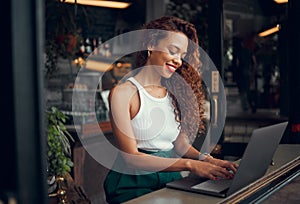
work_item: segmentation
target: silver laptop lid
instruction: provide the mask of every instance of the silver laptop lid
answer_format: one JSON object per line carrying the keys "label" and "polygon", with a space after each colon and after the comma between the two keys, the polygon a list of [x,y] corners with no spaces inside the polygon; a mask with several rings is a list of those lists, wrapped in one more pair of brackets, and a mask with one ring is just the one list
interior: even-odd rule
{"label": "silver laptop lid", "polygon": [[252,133],[250,140],[244,152],[242,159],[240,163],[236,174],[227,193],[229,195],[251,183],[263,176],[266,172],[272,160],[274,154],[279,144],[288,122],[285,122],[273,125],[256,129]]}

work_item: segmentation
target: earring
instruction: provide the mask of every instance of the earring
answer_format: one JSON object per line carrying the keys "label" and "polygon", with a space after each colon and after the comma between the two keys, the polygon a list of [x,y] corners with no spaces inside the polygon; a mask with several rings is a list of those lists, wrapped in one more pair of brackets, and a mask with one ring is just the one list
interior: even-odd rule
{"label": "earring", "polygon": [[148,56],[149,58],[151,54],[149,50],[147,52]]}

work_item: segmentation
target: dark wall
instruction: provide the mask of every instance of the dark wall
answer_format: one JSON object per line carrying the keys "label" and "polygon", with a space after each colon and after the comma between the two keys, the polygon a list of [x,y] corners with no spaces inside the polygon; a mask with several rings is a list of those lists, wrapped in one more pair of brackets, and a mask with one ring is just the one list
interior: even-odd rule
{"label": "dark wall", "polygon": [[1,111],[2,119],[0,124],[1,130],[0,142],[1,146],[0,151],[1,170],[0,175],[0,203],[8,203],[8,200],[15,199],[17,203],[25,204],[40,203],[46,203],[45,154],[45,140],[43,124],[43,103],[41,91],[43,80],[42,72],[43,62],[42,63],[44,41],[43,40],[43,11],[44,13],[42,2],[38,0],[26,0],[22,1],[12,0],[4,3],[5,12],[1,12],[1,19],[5,19],[2,32],[2,55],[3,59],[2,64],[4,68],[1,73],[3,77],[0,82],[2,88],[1,107]]}
{"label": "dark wall", "polygon": [[[1,129],[0,144],[1,144],[0,151],[0,156],[1,166],[0,181],[0,193],[15,192],[17,188],[16,171],[16,152],[14,132],[14,126],[13,93],[13,83],[12,79],[13,75],[12,64],[12,57],[11,34],[11,24],[12,20],[10,14],[8,17],[6,13],[1,12],[1,19],[7,19],[3,22],[4,32],[2,32],[1,44],[4,51],[2,66],[7,68],[2,70],[2,75],[4,76],[0,82],[1,87],[3,87],[1,100],[0,101],[3,116],[2,121],[0,124]],[[11,2],[7,1],[3,5],[7,10],[11,10]]]}

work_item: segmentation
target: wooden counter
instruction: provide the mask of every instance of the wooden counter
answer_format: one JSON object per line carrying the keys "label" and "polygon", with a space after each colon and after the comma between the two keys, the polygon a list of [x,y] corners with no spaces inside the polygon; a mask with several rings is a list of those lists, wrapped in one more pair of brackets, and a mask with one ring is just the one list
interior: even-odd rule
{"label": "wooden counter", "polygon": [[[74,165],[72,175],[74,179],[74,184],[78,186],[82,186],[85,190],[87,195],[92,203],[105,203],[105,197],[104,192],[102,186],[106,175],[108,171],[105,167],[100,164],[90,155],[82,144],[84,141],[85,145],[94,144],[94,142],[100,139],[112,139],[112,131],[110,121],[103,121],[98,124],[96,123],[88,123],[76,126],[72,125],[68,126],[68,130],[74,137],[76,141],[72,148],[72,158]],[[99,133],[99,126],[102,132],[103,133]]]}
{"label": "wooden counter", "polygon": [[[126,202],[126,204],[137,204],[135,203],[144,204],[170,204],[168,203],[177,204],[202,203],[209,204],[222,203],[229,199],[229,198],[239,194],[240,191],[234,194],[227,198],[221,198],[194,193],[182,191],[174,189],[167,188],[163,188],[163,189],[153,192]],[[275,165],[270,167],[267,172],[266,177],[279,169],[284,167],[288,163],[295,160],[299,159],[300,153],[300,145],[294,144],[291,145],[287,144],[280,144],[274,156]]]}
{"label": "wooden counter", "polygon": [[[74,163],[73,174],[74,180],[76,185],[80,185],[82,186],[84,182],[84,177],[83,172],[84,164],[86,157],[87,152],[86,151],[82,145],[82,140],[87,141],[91,141],[91,143],[93,143],[93,139],[100,137],[98,136],[100,135],[104,137],[112,134],[112,130],[110,121],[101,121],[103,122],[95,123],[87,123],[80,125],[70,125],[66,126],[67,130],[72,134],[75,139],[75,144],[73,145],[72,152],[72,159]],[[99,127],[100,129],[103,132],[99,132]]]}

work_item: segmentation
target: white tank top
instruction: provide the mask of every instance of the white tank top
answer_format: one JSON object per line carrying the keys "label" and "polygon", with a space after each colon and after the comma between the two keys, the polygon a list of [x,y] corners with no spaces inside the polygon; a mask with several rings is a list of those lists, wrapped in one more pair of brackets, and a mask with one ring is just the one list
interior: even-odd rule
{"label": "white tank top", "polygon": [[137,147],[141,149],[153,151],[170,150],[173,148],[173,143],[176,139],[180,131],[179,127],[178,129],[179,123],[175,119],[175,115],[173,106],[171,101],[172,101],[168,94],[168,92],[164,98],[156,98],[152,96],[131,76],[128,80],[130,81],[137,87],[140,99],[140,108],[137,114],[131,121],[132,126],[134,131],[137,143]]}

